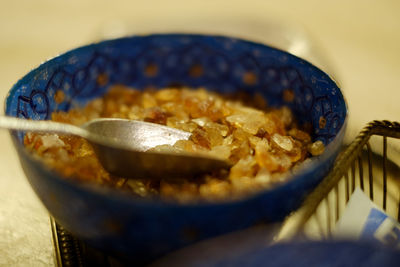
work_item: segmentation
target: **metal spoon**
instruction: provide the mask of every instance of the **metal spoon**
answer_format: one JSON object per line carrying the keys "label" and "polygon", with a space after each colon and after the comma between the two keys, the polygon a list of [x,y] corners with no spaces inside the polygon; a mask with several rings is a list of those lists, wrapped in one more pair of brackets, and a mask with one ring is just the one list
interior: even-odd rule
{"label": "metal spoon", "polygon": [[229,163],[221,159],[199,155],[186,153],[169,153],[146,151],[158,145],[168,144],[172,145],[179,140],[188,140],[192,133],[152,123],[122,119],[109,118],[92,120],[81,127],[68,124],[49,121],[38,121],[21,119],[4,116],[0,116],[0,128],[36,132],[53,133],[78,136],[84,138],[89,141],[103,166],[110,173],[117,176],[129,178],[174,178],[178,177],[185,178],[198,174],[229,167]]}

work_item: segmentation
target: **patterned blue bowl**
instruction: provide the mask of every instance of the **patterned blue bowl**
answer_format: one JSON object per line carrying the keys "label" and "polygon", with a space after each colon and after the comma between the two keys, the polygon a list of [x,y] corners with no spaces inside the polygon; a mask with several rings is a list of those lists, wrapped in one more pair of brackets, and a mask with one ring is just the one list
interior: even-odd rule
{"label": "patterned blue bowl", "polygon": [[[139,88],[152,87],[160,88],[172,85],[202,86],[218,92],[232,92],[240,90],[252,93],[261,93],[272,106],[287,105],[294,111],[300,123],[310,123],[314,131],[313,140],[322,140],[327,146],[325,152],[292,175],[288,182],[244,199],[222,203],[178,204],[134,198],[111,189],[101,188],[95,185],[82,185],[62,177],[37,160],[23,147],[23,132],[12,132],[12,137],[26,175],[34,190],[56,221],[72,233],[98,247],[124,256],[137,262],[142,263],[175,249],[202,239],[251,226],[256,223],[282,220],[287,214],[299,206],[304,196],[318,184],[331,167],[342,142],[347,118],[347,108],[340,89],[326,74],[309,63],[288,53],[263,45],[237,39],[217,36],[169,34],[132,37],[106,41],[76,49],[50,60],[30,72],[14,85],[6,100],[6,115],[34,120],[48,119],[53,111],[66,110],[75,105],[81,105],[105,93],[110,85],[117,83]],[[57,90],[62,90],[66,96],[64,102],[58,104],[54,99]],[[201,68],[203,72],[192,72],[193,67]],[[253,79],[245,79],[249,72]],[[284,97],[289,94],[295,98]]]}

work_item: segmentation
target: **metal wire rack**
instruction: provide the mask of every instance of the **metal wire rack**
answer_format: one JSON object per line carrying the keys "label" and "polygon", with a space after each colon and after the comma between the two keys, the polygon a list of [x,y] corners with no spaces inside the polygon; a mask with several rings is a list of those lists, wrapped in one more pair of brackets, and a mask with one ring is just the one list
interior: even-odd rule
{"label": "metal wire rack", "polygon": [[[335,162],[333,169],[323,181],[305,200],[300,208],[289,216],[284,222],[281,229],[277,235],[275,241],[289,240],[293,238],[318,239],[326,239],[331,237],[333,228],[342,215],[352,193],[358,186],[369,198],[390,216],[400,221],[400,167],[388,159],[388,141],[393,142],[400,141],[400,123],[385,121],[373,121],[364,128],[355,139],[339,156]],[[381,151],[373,151],[377,144],[381,147]]]}

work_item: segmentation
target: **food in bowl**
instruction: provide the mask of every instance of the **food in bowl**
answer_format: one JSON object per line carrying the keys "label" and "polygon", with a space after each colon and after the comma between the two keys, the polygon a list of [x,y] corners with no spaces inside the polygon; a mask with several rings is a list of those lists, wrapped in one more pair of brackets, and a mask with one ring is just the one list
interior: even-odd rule
{"label": "food in bowl", "polygon": [[91,100],[104,95],[110,87],[118,83],[142,90],[149,87],[164,88],[179,85],[195,88],[203,87],[221,94],[243,92],[262,95],[271,107],[289,106],[300,125],[307,124],[311,125],[314,140],[321,140],[325,145],[325,150],[320,156],[310,159],[308,164],[292,174],[290,179],[269,189],[232,201],[199,202],[182,204],[176,201],[161,201],[157,198],[146,197],[142,198],[132,197],[117,190],[75,182],[56,171],[51,170],[24,148],[24,132],[12,132],[12,138],[24,171],[31,186],[49,212],[59,224],[79,238],[98,248],[128,257],[140,266],[171,251],[204,239],[245,228],[261,222],[276,222],[282,220],[300,205],[306,195],[319,183],[332,167],[335,158],[341,147],[347,122],[347,107],[340,89],[328,75],[308,62],[287,53],[268,46],[234,38],[220,36],[181,34],[159,34],[146,36],[136,36],[101,42],[72,50],[46,62],[23,77],[14,85],[7,96],[5,115],[10,116],[38,120],[50,119],[53,112],[68,111],[75,106],[84,106]]}
{"label": "food in bowl", "polygon": [[[42,158],[47,164],[68,178],[115,187],[143,197],[152,197],[159,196],[163,199],[177,201],[183,203],[199,201],[218,201],[241,197],[270,187],[277,183],[285,181],[289,170],[297,166],[310,156],[320,155],[324,150],[324,144],[320,141],[312,142],[310,132],[300,128],[288,106],[277,108],[268,107],[262,95],[233,94],[224,95],[201,88],[196,89],[171,87],[158,90],[137,90],[121,85],[114,85],[104,96],[94,99],[84,107],[72,109],[67,112],[60,111],[51,113],[52,120],[77,125],[81,125],[90,120],[101,117],[114,117],[145,121],[165,125],[192,133],[190,140],[180,140],[174,145],[165,145],[154,147],[153,151],[185,152],[198,153],[221,158],[233,164],[230,170],[221,170],[193,178],[150,180],[143,176],[136,179],[128,179],[111,175],[102,168],[93,150],[87,141],[79,137],[28,133],[24,139],[25,146],[29,148]],[[60,94],[56,94],[54,98],[60,98]]]}

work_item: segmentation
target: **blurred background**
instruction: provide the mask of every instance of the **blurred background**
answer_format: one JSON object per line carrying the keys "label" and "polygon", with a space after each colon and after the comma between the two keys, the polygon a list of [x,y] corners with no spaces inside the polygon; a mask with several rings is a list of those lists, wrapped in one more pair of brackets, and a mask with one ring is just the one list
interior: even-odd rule
{"label": "blurred background", "polygon": [[[0,0],[0,106],[3,111],[3,100],[11,86],[21,77],[40,63],[72,48],[106,38],[113,38],[129,34],[144,34],[158,32],[194,32],[230,35],[271,44],[303,57],[322,68],[338,81],[347,99],[350,111],[347,140],[351,140],[368,121],[375,119],[400,120],[400,51],[400,0],[343,0],[329,1],[307,0],[274,0],[270,1],[256,0],[188,0],[108,1],[102,0],[70,1],[38,0],[18,0],[12,1]],[[0,161],[1,176],[0,181],[0,256],[0,265],[20,265],[53,266],[51,236],[48,215],[33,193],[24,177],[7,132],[0,131],[1,148]]]}

